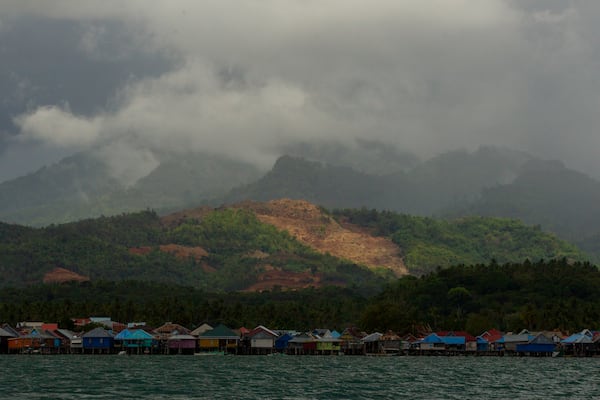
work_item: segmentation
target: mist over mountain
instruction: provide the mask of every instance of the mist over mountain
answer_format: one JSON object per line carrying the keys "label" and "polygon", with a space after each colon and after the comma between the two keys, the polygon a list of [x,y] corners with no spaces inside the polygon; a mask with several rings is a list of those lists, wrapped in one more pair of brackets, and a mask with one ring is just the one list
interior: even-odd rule
{"label": "mist over mountain", "polygon": [[317,161],[336,166],[349,167],[357,171],[374,175],[387,175],[404,172],[418,165],[421,161],[417,156],[409,151],[400,149],[390,143],[374,140],[356,138],[353,140],[344,142],[327,140],[319,140],[311,142],[297,142],[281,146],[278,150],[281,154],[302,158],[311,161]]}
{"label": "mist over mountain", "polygon": [[[189,152],[216,154],[268,168],[283,154],[351,167],[369,174],[397,173],[416,166],[411,157],[397,158],[398,153],[410,152],[423,161],[461,147],[471,152],[483,145],[519,149],[542,159],[560,159],[569,167],[600,178],[598,147],[600,80],[596,79],[600,54],[598,35],[600,3],[591,1],[443,0],[433,6],[418,0],[376,0],[375,4],[352,0],[297,1],[293,0],[240,0],[236,2],[174,0],[167,2],[129,1],[125,4],[111,1],[89,3],[65,0],[55,2],[4,0],[0,20],[0,182],[26,175],[76,152],[87,151],[107,143],[119,143],[103,155],[123,171],[132,172],[140,162],[152,166],[152,149],[185,154]],[[386,144],[370,157],[360,157],[356,137]],[[338,156],[336,150],[319,148],[324,140],[358,150]],[[144,167],[131,176],[118,176],[130,185],[151,171]],[[309,148],[299,148],[297,143],[310,143]]]}
{"label": "mist over mountain", "polygon": [[[311,160],[299,157],[285,156],[278,159],[271,171],[254,183],[235,189],[222,200],[226,202],[233,202],[247,199],[264,201],[282,197],[303,198],[331,208],[360,207],[383,209],[418,215],[434,215],[456,206],[463,206],[479,198],[483,189],[510,182],[516,178],[523,164],[533,157],[525,153],[499,148],[483,147],[472,153],[460,150],[445,153],[423,162],[416,163],[409,169],[404,161],[416,159],[399,152],[397,163],[389,163],[396,166],[403,165],[401,169],[392,169],[384,174],[370,174],[354,160],[344,161],[343,156],[332,163],[328,163],[332,154],[322,147],[318,151],[310,152]],[[343,147],[337,146],[333,150],[338,151]],[[382,159],[381,164],[389,161]]]}
{"label": "mist over mountain", "polygon": [[483,189],[479,199],[461,209],[448,213],[448,215],[467,215],[498,216],[519,219],[529,224],[538,224],[544,229],[556,233],[561,237],[574,243],[590,253],[600,255],[600,206],[600,182],[583,173],[566,168],[561,162],[553,161],[530,160],[522,166],[516,179],[509,183]]}
{"label": "mist over mountain", "polygon": [[98,216],[148,209],[163,213],[201,205],[229,204],[247,200],[266,201],[283,198],[306,200],[330,209],[365,207],[414,215],[454,218],[464,216],[482,216],[515,218],[553,233],[600,257],[600,247],[596,238],[600,236],[600,210],[600,182],[557,161],[542,160],[523,152],[502,148],[486,146],[472,152],[459,150],[444,153],[420,162],[414,155],[377,141],[357,140],[353,142],[300,142],[289,149],[292,154],[279,157],[271,169],[266,172],[253,164],[213,154],[193,152],[183,153],[156,150],[139,159],[132,170],[116,164],[107,164],[101,150],[82,152],[26,176],[0,184],[0,220],[38,226]]}
{"label": "mist over mountain", "polygon": [[257,179],[261,173],[254,165],[204,153],[177,154],[155,151],[148,174],[133,181],[124,181],[122,177],[114,173],[115,165],[108,165],[92,151],[79,153],[28,175],[0,184],[0,219],[7,222],[20,223],[37,226],[71,221],[103,215],[115,215],[123,212],[150,209],[165,212],[195,205],[225,194],[234,187]]}
{"label": "mist over mountain", "polygon": [[350,208],[365,207],[416,215],[456,218],[463,216],[481,216],[514,218],[542,228],[576,244],[595,257],[600,257],[600,208],[600,182],[583,173],[568,168],[559,161],[540,160],[526,153],[500,148],[482,147],[473,153],[462,150],[442,154],[405,171],[387,175],[370,175],[353,169],[287,156],[280,158],[270,172],[256,182],[233,190],[224,199],[225,203],[250,199],[263,201],[283,197],[306,199],[330,208]]}

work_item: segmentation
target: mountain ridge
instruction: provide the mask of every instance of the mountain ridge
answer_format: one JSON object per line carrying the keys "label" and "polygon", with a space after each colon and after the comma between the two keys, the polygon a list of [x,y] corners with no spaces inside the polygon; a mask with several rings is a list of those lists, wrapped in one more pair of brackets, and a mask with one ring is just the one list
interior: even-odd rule
{"label": "mountain ridge", "polygon": [[303,199],[330,209],[363,207],[387,210],[419,216],[453,218],[471,216],[484,216],[516,218],[573,242],[594,256],[593,261],[600,261],[600,209],[596,206],[600,201],[600,182],[589,176],[568,168],[559,162],[538,159],[526,153],[497,147],[482,147],[472,152],[459,150],[443,153],[424,161],[419,161],[398,150],[375,143],[357,141],[354,145],[326,144],[289,149],[296,154],[303,154],[311,159],[287,155],[279,157],[271,170],[264,174],[250,164],[214,155],[196,153],[180,154],[157,152],[158,166],[127,188],[117,182],[105,165],[91,153],[82,153],[68,158],[53,167],[47,167],[30,176],[0,184],[0,220],[38,226],[148,209],[154,210],[162,215],[202,204],[214,207],[220,204],[235,204],[246,200],[265,201],[282,198]]}

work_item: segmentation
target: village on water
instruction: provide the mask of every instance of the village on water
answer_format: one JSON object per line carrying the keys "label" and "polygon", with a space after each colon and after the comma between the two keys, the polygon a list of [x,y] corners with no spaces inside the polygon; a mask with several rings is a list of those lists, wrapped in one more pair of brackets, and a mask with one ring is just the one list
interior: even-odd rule
{"label": "village on water", "polygon": [[261,325],[251,329],[244,328],[232,329],[222,324],[201,323],[194,331],[173,322],[168,322],[159,327],[150,327],[143,322],[121,323],[112,321],[109,317],[74,318],[74,330],[61,329],[56,323],[22,322],[13,327],[8,324],[0,324],[0,354],[94,354],[145,355],[153,354],[224,355],[352,355],[377,356],[422,355],[524,356],[543,357],[570,356],[587,357],[600,356],[600,332],[586,329],[578,333],[567,335],[558,331],[531,332],[527,331],[503,333],[495,329],[490,329],[477,336],[461,331],[443,331],[417,335],[410,334],[401,336],[391,331],[368,333],[352,326],[340,332],[328,329],[316,329],[306,332],[270,329]]}

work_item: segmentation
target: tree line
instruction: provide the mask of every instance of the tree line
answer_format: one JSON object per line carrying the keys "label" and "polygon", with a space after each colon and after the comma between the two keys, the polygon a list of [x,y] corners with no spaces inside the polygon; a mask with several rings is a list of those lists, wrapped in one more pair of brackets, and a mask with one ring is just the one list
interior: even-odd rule
{"label": "tree line", "polygon": [[315,288],[293,291],[276,289],[259,293],[225,292],[214,293],[187,286],[136,281],[109,282],[105,281],[33,286],[15,289],[8,288],[0,289],[0,321],[12,323],[27,320],[57,321],[67,328],[72,317],[109,316],[118,321],[144,321],[156,327],[166,321],[174,321],[189,327],[197,326],[204,321],[221,322],[233,327],[265,325],[275,329],[309,330],[318,327],[342,329],[348,326],[356,326],[367,331],[384,331],[390,329],[400,333],[416,333],[432,330],[466,330],[476,335],[492,327],[506,331],[554,329],[571,331],[600,327],[600,271],[589,263],[572,263],[565,259],[544,261],[499,264],[494,261],[487,264],[459,265],[435,271],[418,277],[407,276],[388,284],[376,295],[367,295],[356,286]]}

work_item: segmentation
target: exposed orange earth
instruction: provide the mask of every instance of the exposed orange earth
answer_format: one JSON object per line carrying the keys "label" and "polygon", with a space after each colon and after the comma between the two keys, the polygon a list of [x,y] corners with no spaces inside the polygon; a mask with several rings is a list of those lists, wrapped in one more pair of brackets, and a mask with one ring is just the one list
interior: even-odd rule
{"label": "exposed orange earth", "polygon": [[341,224],[326,214],[317,206],[309,202],[301,200],[280,199],[264,203],[254,202],[243,202],[232,207],[252,210],[257,216],[261,222],[273,225],[279,229],[285,230],[301,242],[322,253],[328,253],[334,256],[364,265],[370,268],[382,267],[390,270],[397,276],[407,275],[408,271],[401,257],[400,248],[387,238],[371,236],[366,230],[351,224]]}
{"label": "exposed orange earth", "polygon": [[[253,212],[262,223],[270,224],[278,229],[286,231],[300,242],[323,254],[328,253],[336,257],[372,268],[384,268],[389,270],[396,276],[408,275],[408,271],[401,256],[401,249],[388,239],[372,236],[368,230],[348,223],[339,223],[321,210],[318,206],[303,200],[280,199],[263,203],[249,201],[230,206],[229,208],[249,210]],[[270,290],[276,287],[290,290],[323,286],[321,273],[284,271],[269,265],[263,265],[264,271],[259,274],[256,282],[245,289],[245,291],[257,291]],[[161,218],[163,225],[174,227],[190,219],[201,220],[215,210],[207,206],[175,213]],[[160,250],[174,254],[179,257],[205,257],[209,254],[203,249],[174,245],[160,246]],[[150,246],[130,249],[132,253],[143,254],[151,251]],[[253,258],[265,258],[269,255],[256,251],[246,255]],[[202,268],[208,272],[215,269],[203,262]],[[345,282],[327,282],[330,284],[343,285]]]}
{"label": "exposed orange earth", "polygon": [[[169,244],[165,245],[160,245],[159,250],[163,252],[172,254],[178,258],[183,259],[193,258],[199,260],[204,257],[208,257],[208,252],[201,247],[192,247],[184,246],[173,244]],[[152,247],[146,246],[141,247],[131,248],[128,251],[132,254],[142,255],[150,253],[152,251]]]}
{"label": "exposed orange earth", "polygon": [[318,273],[314,274],[310,272],[301,272],[282,271],[278,269],[271,269],[260,274],[256,283],[253,284],[243,291],[254,292],[258,291],[271,290],[275,287],[280,287],[284,289],[301,289],[310,287],[314,287],[316,288],[321,286],[322,275]]}
{"label": "exposed orange earth", "polygon": [[44,275],[43,279],[43,283],[47,284],[50,283],[63,283],[76,281],[77,282],[81,282],[90,281],[89,277],[78,274],[72,271],[68,270],[64,268],[57,267],[52,270]]}

